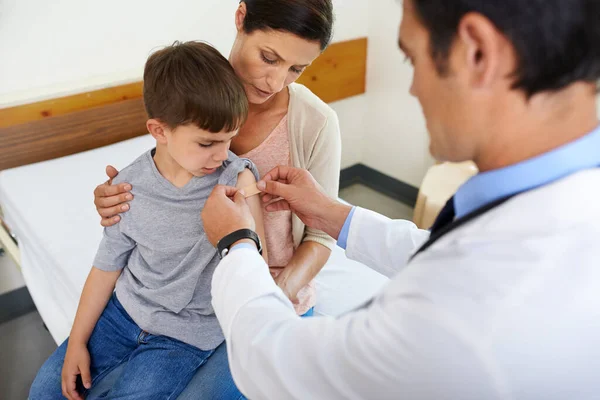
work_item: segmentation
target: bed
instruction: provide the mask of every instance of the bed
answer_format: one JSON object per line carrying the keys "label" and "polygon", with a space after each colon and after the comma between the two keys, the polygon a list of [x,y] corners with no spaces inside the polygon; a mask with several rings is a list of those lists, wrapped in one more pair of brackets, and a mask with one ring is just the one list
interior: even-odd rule
{"label": "bed", "polygon": [[[18,240],[23,276],[32,297],[49,331],[56,342],[61,342],[68,336],[75,314],[80,294],[102,235],[102,229],[94,206],[92,193],[96,184],[104,180],[104,167],[109,161],[120,169],[128,164],[144,151],[153,147],[154,141],[149,134],[108,146],[52,160],[11,169],[0,172],[0,203],[3,208],[6,222]],[[318,315],[337,315],[354,307],[365,301],[385,283],[386,279],[363,265],[346,259],[341,248],[336,248],[329,262],[317,279],[319,303],[315,310]]]}
{"label": "bed", "polygon": [[[146,133],[145,124],[146,117],[141,100],[141,83],[134,83],[0,110],[0,202],[4,223],[0,224],[0,245],[7,249],[21,267],[25,283],[42,318],[56,343],[62,342],[69,334],[81,292],[102,235],[102,229],[93,202],[93,191],[96,185],[105,180],[104,169],[108,162],[121,169],[154,145],[153,139]],[[314,313],[321,315],[339,315],[367,301],[388,280],[365,266],[346,259],[342,249],[336,248],[326,266],[316,279],[319,301]],[[331,101],[364,93],[367,42],[363,39],[333,44],[303,75],[303,82],[322,98]],[[19,247],[12,241],[13,234]]]}

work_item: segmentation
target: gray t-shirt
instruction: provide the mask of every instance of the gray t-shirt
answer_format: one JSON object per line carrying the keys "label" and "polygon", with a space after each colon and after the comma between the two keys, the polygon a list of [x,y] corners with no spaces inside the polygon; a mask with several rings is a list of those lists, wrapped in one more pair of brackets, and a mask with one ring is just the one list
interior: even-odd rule
{"label": "gray t-shirt", "polygon": [[249,160],[239,158],[230,152],[228,160],[214,174],[193,178],[184,188],[177,188],[159,173],[152,156],[153,150],[147,152],[121,171],[112,183],[128,182],[132,185],[134,198],[130,204],[130,210],[123,214],[119,224],[106,228],[93,265],[97,268],[107,271],[124,270],[116,283],[116,295],[127,312],[140,328],[152,334],[169,336],[204,350],[215,349],[224,339],[211,304],[211,279],[219,260],[216,249],[209,243],[204,232],[200,214],[208,197],[216,184],[235,186],[239,173],[248,168],[258,177],[257,169]]}

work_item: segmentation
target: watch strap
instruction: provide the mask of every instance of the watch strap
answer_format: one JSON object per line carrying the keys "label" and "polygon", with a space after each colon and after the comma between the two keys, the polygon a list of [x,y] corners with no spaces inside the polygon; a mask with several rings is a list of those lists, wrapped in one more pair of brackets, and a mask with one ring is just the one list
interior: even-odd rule
{"label": "watch strap", "polygon": [[232,245],[240,240],[249,239],[255,242],[259,253],[262,255],[262,245],[259,236],[253,231],[249,229],[240,229],[229,234],[222,238],[217,244],[217,248],[219,255],[221,259],[228,254],[229,250]]}

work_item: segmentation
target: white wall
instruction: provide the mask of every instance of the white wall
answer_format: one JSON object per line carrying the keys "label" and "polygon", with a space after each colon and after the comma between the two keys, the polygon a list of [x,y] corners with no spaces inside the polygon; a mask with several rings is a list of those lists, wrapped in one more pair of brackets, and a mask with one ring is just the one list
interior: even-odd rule
{"label": "white wall", "polygon": [[[366,125],[368,94],[342,100],[331,104],[333,108],[338,114],[342,138],[342,154],[341,167],[345,168],[361,162],[363,158],[363,139]],[[369,36],[369,21],[366,17],[370,12],[370,2],[359,0],[333,0],[336,17],[334,32],[334,41],[341,41]]]}
{"label": "white wall", "polygon": [[422,112],[417,100],[408,94],[412,76],[412,68],[404,62],[404,57],[400,52],[397,45],[397,38],[402,9],[401,3],[391,0],[370,2],[367,88],[368,98],[368,127],[363,137],[363,163],[397,179],[417,187],[420,185],[426,171],[434,162],[429,154],[428,147],[429,142]]}
{"label": "white wall", "polygon": [[72,0],[57,2],[43,2],[36,0],[4,0],[0,28],[0,53],[3,59],[0,69],[0,104],[10,104],[26,102],[118,83],[140,79],[145,60],[153,48],[168,44],[175,40],[204,39],[212,43],[222,51],[226,51],[234,36],[233,17],[234,4],[215,1],[175,1],[167,3],[158,0],[136,1],[107,0],[98,2]]}
{"label": "white wall", "polygon": [[364,157],[364,138],[366,130],[368,114],[368,110],[367,103],[369,99],[368,93],[363,95],[349,98],[330,104],[332,108],[336,111],[339,117],[342,140],[342,151],[341,168],[343,169],[362,162]]}
{"label": "white wall", "polygon": [[[161,0],[107,0],[100,2],[81,0],[69,0],[57,2],[44,2],[37,0],[3,0],[0,6],[0,52],[2,59],[0,66],[0,107],[45,98],[54,97],[58,94],[69,93],[140,79],[145,61],[154,48],[169,44],[175,40],[207,40],[227,56],[235,35],[234,14],[238,0],[174,0],[167,3]],[[335,40],[339,41],[365,36],[368,32],[368,22],[362,17],[369,11],[366,2],[355,0],[334,0],[337,16]]]}

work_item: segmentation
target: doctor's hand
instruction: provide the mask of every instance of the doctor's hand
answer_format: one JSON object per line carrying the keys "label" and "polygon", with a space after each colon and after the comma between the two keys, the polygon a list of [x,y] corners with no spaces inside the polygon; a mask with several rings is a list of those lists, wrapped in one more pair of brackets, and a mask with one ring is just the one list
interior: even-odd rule
{"label": "doctor's hand", "polygon": [[352,208],[336,201],[328,196],[309,172],[305,170],[286,166],[279,166],[267,173],[257,185],[258,189],[264,192],[263,202],[268,203],[265,207],[266,211],[273,212],[284,210],[291,210],[301,219],[303,223],[312,228],[324,231],[333,238],[337,239],[345,221]]}
{"label": "doctor's hand", "polygon": [[235,231],[242,229],[248,229],[255,230],[255,222],[245,198],[243,192],[233,187],[219,185],[214,188],[205,205],[201,214],[205,232],[210,243],[215,247],[220,240],[227,235]]}

